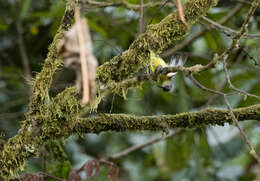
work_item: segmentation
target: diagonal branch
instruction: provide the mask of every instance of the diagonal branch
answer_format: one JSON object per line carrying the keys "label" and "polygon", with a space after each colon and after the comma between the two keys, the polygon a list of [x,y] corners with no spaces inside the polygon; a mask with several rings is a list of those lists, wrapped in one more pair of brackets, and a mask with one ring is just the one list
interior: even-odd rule
{"label": "diagonal branch", "polygon": [[170,132],[167,136],[163,137],[159,137],[151,139],[146,142],[142,144],[133,146],[126,149],[122,151],[112,155],[107,158],[110,159],[118,159],[127,155],[135,151],[139,150],[148,146],[164,140],[171,138],[182,131],[182,129],[180,128],[174,131]]}
{"label": "diagonal branch", "polygon": [[223,68],[225,73],[226,79],[230,88],[234,90],[240,94],[244,95],[245,96],[253,97],[260,100],[260,97],[256,95],[248,93],[245,91],[235,87],[232,83],[230,77],[230,76],[227,69],[227,64],[226,59],[224,59],[223,64]]}
{"label": "diagonal branch", "polygon": [[149,45],[154,52],[158,53],[172,44],[177,40],[183,39],[188,32],[191,25],[195,23],[201,15],[206,13],[212,6],[216,5],[215,0],[188,0],[184,5],[183,10],[184,14],[188,27],[181,22],[178,17],[178,13],[175,11],[162,20],[160,23],[156,24],[149,25],[144,33],[138,36],[136,40],[130,45],[129,49],[115,57],[98,68],[98,78],[103,84],[107,84],[110,80],[118,82],[130,77],[140,69],[140,68],[145,67],[149,64]]}
{"label": "diagonal branch", "polygon": [[[224,98],[225,103],[227,108],[228,108],[229,113],[229,117],[230,115],[233,122],[238,129],[240,133],[246,142],[250,150],[250,154],[260,163],[260,158],[258,154],[256,152],[249,140],[247,136],[243,130],[240,126],[234,112],[233,111],[231,106],[227,98],[227,94],[223,93],[222,92],[213,90],[206,87],[202,85],[191,75],[190,74],[190,78],[195,84],[197,86],[203,90],[209,92],[213,93],[217,95],[222,95]],[[227,56],[224,58],[224,62],[226,62]]]}
{"label": "diagonal branch", "polygon": [[235,125],[239,130],[240,133],[244,139],[250,150],[250,154],[256,159],[259,164],[260,164],[260,158],[258,154],[256,152],[254,148],[250,142],[247,136],[243,130],[240,126],[238,122],[238,120],[235,115],[229,102],[226,95],[224,95],[224,99],[227,107],[229,111],[229,113]]}
{"label": "diagonal branch", "polygon": [[[213,27],[211,27],[203,29],[192,35],[192,37],[183,41],[177,45],[170,49],[169,49],[162,54],[162,57],[166,57],[170,56],[176,52],[176,51],[180,50],[191,43],[193,41],[194,41],[203,35],[207,32],[213,29]],[[222,24],[226,23],[231,17],[232,17],[241,9],[242,5],[243,4],[238,4],[230,11],[217,23]]]}
{"label": "diagonal branch", "polygon": [[[212,20],[204,16],[201,16],[201,20],[202,19],[211,25],[215,28],[220,30],[221,31],[225,33],[229,36],[235,35],[237,32],[237,31],[223,25],[219,24],[219,23]],[[246,33],[242,35],[241,38],[249,38],[260,39],[260,34],[250,34]]]}

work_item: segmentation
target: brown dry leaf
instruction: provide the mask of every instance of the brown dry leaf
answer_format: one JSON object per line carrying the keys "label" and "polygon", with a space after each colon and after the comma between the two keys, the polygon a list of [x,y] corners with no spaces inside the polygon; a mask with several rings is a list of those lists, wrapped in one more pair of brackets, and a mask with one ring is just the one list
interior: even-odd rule
{"label": "brown dry leaf", "polygon": [[70,173],[69,174],[69,181],[81,181],[82,180],[79,174],[76,169],[72,169]]}
{"label": "brown dry leaf", "polygon": [[[96,69],[98,65],[96,57],[92,54],[92,43],[89,29],[86,20],[82,18],[79,18],[69,31],[65,35],[61,41],[58,45],[58,54],[62,57],[64,62],[64,66],[71,68],[76,71],[76,86],[79,92],[83,92],[83,98],[82,103],[85,104],[89,102],[93,102],[96,96],[96,85],[95,81],[96,77]],[[87,62],[84,67],[82,67],[82,61]],[[81,71],[85,69],[87,70],[85,72]],[[89,95],[86,95],[86,91],[87,93]]]}

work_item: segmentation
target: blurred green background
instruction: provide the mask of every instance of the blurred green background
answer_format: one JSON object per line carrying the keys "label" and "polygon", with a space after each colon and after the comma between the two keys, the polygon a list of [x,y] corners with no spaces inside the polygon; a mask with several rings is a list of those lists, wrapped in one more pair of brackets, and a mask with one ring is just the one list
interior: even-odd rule
{"label": "blurred green background", "polygon": [[[162,180],[193,181],[248,181],[260,179],[259,166],[250,155],[244,141],[235,127],[230,124],[223,127],[206,127],[202,129],[189,129],[183,130],[174,137],[132,153],[115,161],[120,169],[119,181],[158,181]],[[48,51],[48,47],[60,23],[65,7],[65,0],[0,0],[0,130],[2,143],[15,135],[28,108],[29,96],[29,87],[26,81],[21,55],[19,50],[17,24],[20,23],[22,28],[22,36],[28,57],[32,76],[40,71]],[[24,173],[32,173],[43,171],[61,177],[67,178],[71,168],[78,168],[88,161],[117,153],[131,146],[144,143],[152,138],[165,136],[164,133],[146,132],[118,133],[109,132],[98,135],[90,134],[78,136],[72,136],[67,140],[47,143],[40,153],[39,158],[30,159]],[[206,107],[214,95],[197,88],[190,80],[179,74],[175,80],[176,89],[173,93],[164,92],[153,82],[144,83],[142,89],[129,90],[126,100],[119,96],[110,94],[99,104],[98,113],[128,113],[138,115],[150,115],[173,114],[191,111],[198,111]],[[84,6],[83,10],[88,21],[93,41],[94,53],[101,64],[127,49],[128,47],[138,35],[139,25],[139,12],[121,7],[114,7],[98,8],[94,6]],[[255,65],[253,60],[249,58],[248,54],[257,60],[259,56],[259,38],[243,38],[240,42],[240,47],[233,51],[228,61],[228,66],[233,84],[237,87],[256,95],[260,96],[260,67]],[[214,53],[221,53],[229,45],[231,38],[225,33],[215,29],[207,32],[178,51],[187,52],[189,56],[186,66],[191,66],[197,64],[205,64],[212,60]],[[257,99],[242,96],[229,89],[225,81],[225,76],[221,64],[214,69],[202,73],[195,77],[200,83],[211,89],[219,89],[230,94],[228,97],[232,107],[243,107],[259,103]],[[72,70],[64,68],[59,70],[55,76],[50,93],[53,96],[70,86],[74,84],[75,74]],[[144,29],[148,23],[157,23],[165,17],[176,8],[165,6],[144,8]],[[240,123],[256,150],[260,153],[260,128],[258,122],[250,120]],[[239,2],[230,0],[226,1],[222,0],[206,16],[217,21],[226,16]],[[236,30],[241,26],[250,6],[244,3],[238,12],[229,19],[224,25]],[[258,8],[248,27],[249,32],[253,34],[259,34],[260,8]],[[192,27],[187,39],[208,26],[202,21]],[[216,97],[209,106],[220,108],[225,108],[222,98]],[[108,170],[108,166],[102,166],[97,180],[108,180],[106,176]],[[139,4],[139,0],[128,0],[127,2],[133,4]],[[173,43],[173,47],[183,41]],[[146,0],[145,4],[153,0]],[[171,57],[165,57],[166,61]],[[85,179],[85,173],[81,177]]]}

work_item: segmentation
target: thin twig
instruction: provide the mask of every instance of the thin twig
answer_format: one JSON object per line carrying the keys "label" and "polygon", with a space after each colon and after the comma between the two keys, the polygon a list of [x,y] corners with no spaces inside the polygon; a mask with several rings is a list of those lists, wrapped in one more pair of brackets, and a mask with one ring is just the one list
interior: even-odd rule
{"label": "thin twig", "polygon": [[82,74],[83,90],[83,94],[82,103],[84,104],[88,103],[90,98],[89,95],[90,90],[89,89],[89,85],[88,72],[86,56],[85,48],[84,44],[85,40],[82,27],[83,28],[81,24],[81,21],[85,21],[80,18],[80,9],[81,8],[77,7],[75,9],[75,16],[77,28],[78,34],[77,32],[80,49],[80,53],[81,67]]}
{"label": "thin twig", "polygon": [[[23,66],[24,67],[25,77],[27,82],[30,82],[32,79],[31,71],[30,69],[29,60],[26,49],[26,46],[24,42],[23,35],[23,29],[21,21],[21,17],[19,15],[17,15],[15,23],[16,24],[16,28],[18,37],[18,44],[21,57]],[[17,4],[17,14],[19,14],[20,11],[18,9],[19,8]]]}
{"label": "thin twig", "polygon": [[180,0],[176,0],[176,5],[178,12],[178,17],[182,22],[185,26],[188,26],[187,21],[186,23],[182,8],[181,1]]}
{"label": "thin twig", "polygon": [[139,33],[140,35],[143,31],[143,0],[140,0],[140,9],[139,24]]}
{"label": "thin twig", "polygon": [[109,157],[109,159],[118,159],[127,155],[133,152],[141,149],[148,146],[156,143],[160,141],[168,139],[181,132],[182,129],[180,128],[173,131],[170,133],[165,137],[160,137],[152,139],[142,144],[133,146],[126,149]]}
{"label": "thin twig", "polygon": [[[140,5],[132,4],[131,4],[124,0],[122,0],[118,2],[110,2],[90,0],[80,0],[79,3],[83,5],[88,5],[95,6],[101,8],[114,6],[112,7],[124,7],[129,9],[138,10],[140,9]],[[145,3],[143,4],[143,8],[148,8],[165,5],[165,2],[158,1],[160,2],[151,2]],[[167,3],[167,6],[169,7],[173,7],[176,5],[173,3]]]}
{"label": "thin twig", "polygon": [[227,98],[227,94],[223,93],[222,92],[213,90],[206,87],[202,85],[197,81],[196,80],[191,74],[189,77],[195,84],[196,85],[203,90],[209,92],[220,95],[222,95],[224,98],[225,103],[227,107],[232,120],[237,128],[238,128],[240,133],[245,140],[250,150],[250,153],[258,162],[260,165],[260,160],[259,156],[254,149],[242,128],[239,125],[237,118],[236,118],[234,113],[229,102]]}
{"label": "thin twig", "polygon": [[260,100],[260,97],[256,95],[248,93],[247,92],[237,88],[232,84],[229,73],[228,74],[227,65],[226,58],[224,58],[223,63],[223,68],[225,73],[226,79],[230,88],[234,90],[240,94],[244,94],[242,95],[253,97]]}
{"label": "thin twig", "polygon": [[[192,42],[200,37],[213,28],[211,27],[209,28],[200,30],[200,31],[196,33],[190,38],[183,41],[179,44],[178,44],[174,47],[166,51],[162,54],[162,57],[166,57],[170,56],[181,49],[188,45]],[[229,19],[233,17],[235,13],[236,13],[241,9],[242,5],[243,4],[238,4],[229,12],[217,23],[222,24],[223,24],[227,22]]]}
{"label": "thin twig", "polygon": [[38,174],[42,175],[46,177],[47,177],[61,181],[67,181],[67,179],[60,178],[50,174],[43,172],[39,172]]}
{"label": "thin twig", "polygon": [[[207,103],[200,107],[200,109],[205,109],[206,108],[216,101],[220,95],[218,94],[213,95],[212,97],[208,99]],[[217,89],[217,91],[221,91],[224,87],[226,83],[226,81],[222,81]]]}
{"label": "thin twig", "polygon": [[260,159],[259,155],[258,155],[253,147],[250,142],[247,136],[243,130],[239,125],[237,118],[235,116],[233,110],[232,112],[232,108],[228,100],[226,95],[224,95],[224,99],[227,107],[229,111],[231,117],[235,125],[239,130],[240,134],[242,135],[246,142],[250,150],[250,153],[258,162],[260,165]]}
{"label": "thin twig", "polygon": [[[207,102],[207,103],[200,107],[200,109],[204,109],[209,106],[214,102],[216,101],[219,96],[220,95],[216,94],[212,96]],[[242,59],[245,55],[245,51],[247,50],[243,51],[242,50],[239,54],[237,59],[235,63],[232,67],[233,68],[237,67],[242,60]],[[226,79],[224,80],[222,80],[217,90],[220,91],[223,89],[226,84]],[[245,47],[245,49],[249,48],[247,47]],[[244,49],[243,46],[242,49]]]}
{"label": "thin twig", "polygon": [[259,4],[260,0],[254,0],[250,8],[246,19],[242,25],[240,29],[235,35],[232,39],[232,41],[229,47],[225,49],[225,51],[220,55],[216,55],[212,61],[206,65],[202,66],[197,69],[197,73],[207,70],[214,67],[221,61],[223,61],[224,58],[228,58],[228,57],[232,51],[238,47],[239,41],[244,34],[246,33],[248,25],[250,19],[253,15],[257,8]]}
{"label": "thin twig", "polygon": [[[214,21],[204,16],[201,16],[201,19],[205,20],[206,22],[210,24],[214,27],[220,30],[225,33],[229,36],[234,35],[238,32],[237,31],[230,28],[222,25],[217,22]],[[250,34],[246,33],[242,35],[242,38],[249,38],[260,39],[260,34]]]}
{"label": "thin twig", "polygon": [[[235,0],[236,1],[244,4],[251,5],[251,2],[250,2],[246,0]],[[232,1],[234,0],[232,0],[230,0]]]}
{"label": "thin twig", "polygon": [[201,84],[194,78],[192,74],[190,74],[189,77],[195,85],[199,87],[201,89],[208,92],[215,94],[224,96],[225,94],[219,91],[213,90],[206,87]]}

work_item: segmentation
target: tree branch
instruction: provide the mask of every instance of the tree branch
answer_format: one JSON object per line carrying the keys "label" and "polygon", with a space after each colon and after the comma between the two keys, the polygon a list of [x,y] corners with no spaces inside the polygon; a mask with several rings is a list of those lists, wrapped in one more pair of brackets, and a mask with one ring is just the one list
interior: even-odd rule
{"label": "tree branch", "polygon": [[32,156],[37,156],[39,147],[45,142],[43,140],[46,136],[50,138],[46,132],[46,130],[44,134],[41,126],[47,123],[48,125],[48,115],[53,114],[48,108],[46,101],[49,102],[49,89],[52,82],[53,76],[55,72],[62,62],[59,58],[57,54],[57,49],[56,47],[63,35],[66,30],[71,26],[73,18],[75,2],[72,0],[68,0],[66,6],[66,10],[60,26],[56,34],[52,43],[49,48],[49,52],[41,72],[37,74],[33,84],[32,96],[30,102],[29,111],[26,115],[26,121],[23,122],[22,126],[17,135],[10,139],[9,139],[8,143],[4,145],[3,150],[0,150],[0,179],[5,181],[13,178],[18,177],[18,172],[24,169],[27,159]]}
{"label": "tree branch", "polygon": [[215,0],[188,0],[184,5],[184,14],[188,27],[185,26],[178,18],[177,12],[175,11],[162,20],[159,24],[153,24],[148,26],[146,31],[142,34],[130,45],[129,49],[119,55],[115,57],[98,68],[98,73],[97,78],[104,84],[108,84],[110,80],[118,82],[130,77],[142,67],[148,66],[149,62],[149,49],[148,44],[155,53],[159,53],[173,43],[174,41],[182,39],[188,32],[190,27],[201,15],[206,13],[212,6],[216,5]]}
{"label": "tree branch", "polygon": [[[213,29],[213,27],[208,27],[210,28],[206,28],[199,31],[194,34],[193,35],[192,37],[183,41],[177,45],[170,49],[169,49],[162,54],[162,57],[166,57],[170,56],[176,52],[180,50],[203,35],[207,32]],[[223,24],[225,23],[232,17],[241,9],[242,5],[243,4],[238,4],[230,11],[219,21],[218,22],[219,24]]]}
{"label": "tree branch", "polygon": [[[146,130],[153,131],[164,131],[166,127],[170,129],[175,128],[198,128],[211,125],[219,125],[223,126],[225,122],[226,123],[231,123],[233,122],[228,110],[224,110],[209,108],[198,112],[194,112],[184,113],[173,115],[147,116],[139,116],[124,114],[101,114],[97,116],[89,118],[78,118],[71,126],[68,131],[72,133],[99,133],[105,131],[119,131],[117,132],[134,131]],[[255,120],[260,121],[260,104],[258,104],[253,106],[242,108],[233,109],[233,112],[238,121],[249,120]]]}
{"label": "tree branch", "polygon": [[108,157],[108,159],[118,159],[123,157],[133,152],[141,149],[154,144],[161,141],[171,138],[177,134],[181,132],[182,129],[180,128],[178,129],[177,129],[168,134],[167,136],[163,137],[159,137],[151,139],[144,143],[139,145],[135,145],[124,150],[114,154]]}
{"label": "tree branch", "polygon": [[[131,4],[127,2],[124,0],[122,0],[118,2],[110,2],[90,0],[79,0],[80,4],[84,6],[93,6],[101,8],[109,7],[113,6],[114,7],[118,7],[118,6],[127,8],[129,9],[138,10],[140,9],[140,5]],[[149,8],[157,6],[160,6],[164,4],[164,2],[150,2],[143,4],[142,8]],[[169,7],[173,7],[175,6],[174,3],[169,3],[171,2],[167,3]]]}

